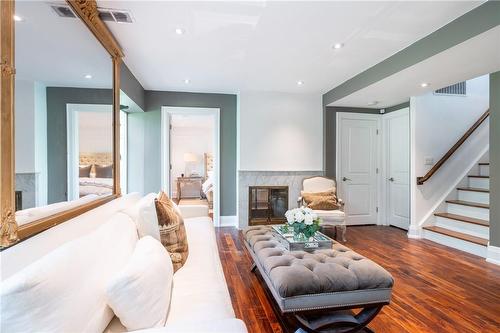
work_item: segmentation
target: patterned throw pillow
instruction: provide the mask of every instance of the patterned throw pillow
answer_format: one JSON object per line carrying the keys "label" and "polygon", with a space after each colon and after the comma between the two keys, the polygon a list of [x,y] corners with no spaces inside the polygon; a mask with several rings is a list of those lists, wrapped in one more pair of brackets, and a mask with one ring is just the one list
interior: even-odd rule
{"label": "patterned throw pillow", "polygon": [[183,218],[175,205],[169,197],[164,192],[160,192],[158,196],[155,200],[155,205],[158,219],[161,242],[170,255],[174,269],[174,272],[181,268],[187,260],[188,254],[188,247],[187,238]]}
{"label": "patterned throw pillow", "polygon": [[88,178],[90,177],[90,173],[92,166],[93,165],[83,165],[85,166],[80,165],[79,168],[79,177],[83,177]]}
{"label": "patterned throw pillow", "polygon": [[335,194],[332,190],[327,192],[302,192],[302,197],[308,208],[315,210],[335,210],[339,209],[339,205]]}

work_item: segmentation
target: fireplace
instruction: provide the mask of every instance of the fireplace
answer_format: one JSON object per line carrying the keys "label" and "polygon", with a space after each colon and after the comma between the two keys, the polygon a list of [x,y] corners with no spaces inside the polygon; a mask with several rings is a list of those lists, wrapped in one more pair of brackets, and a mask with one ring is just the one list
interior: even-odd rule
{"label": "fireplace", "polygon": [[284,215],[288,208],[288,186],[249,186],[249,225],[278,224],[284,223],[286,221]]}

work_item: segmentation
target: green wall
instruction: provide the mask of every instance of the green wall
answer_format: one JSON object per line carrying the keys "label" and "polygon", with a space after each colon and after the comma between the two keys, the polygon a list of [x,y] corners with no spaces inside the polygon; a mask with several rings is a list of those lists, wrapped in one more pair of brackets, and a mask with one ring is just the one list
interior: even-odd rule
{"label": "green wall", "polygon": [[141,193],[158,192],[161,187],[161,106],[216,108],[220,108],[220,152],[221,164],[220,168],[221,180],[221,216],[228,216],[236,215],[236,199],[237,131],[237,96],[228,94],[191,93],[185,92],[151,91],[145,91],[145,113],[130,114],[128,119],[129,141],[128,157],[129,163],[129,192],[137,191]]}
{"label": "green wall", "polygon": [[66,104],[112,104],[112,89],[106,89],[71,88],[57,87],[47,87],[47,167],[48,171],[47,175],[48,189],[48,204],[67,200],[67,129]]}
{"label": "green wall", "polygon": [[500,247],[500,205],[497,204],[500,203],[500,71],[490,75],[490,150],[490,245]]}

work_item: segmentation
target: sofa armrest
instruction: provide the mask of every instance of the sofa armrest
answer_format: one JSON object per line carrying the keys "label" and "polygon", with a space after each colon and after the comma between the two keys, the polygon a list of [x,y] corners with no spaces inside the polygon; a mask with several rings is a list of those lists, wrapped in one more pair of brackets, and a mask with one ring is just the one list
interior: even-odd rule
{"label": "sofa armrest", "polygon": [[168,323],[167,326],[135,331],[132,331],[136,333],[194,333],[192,332],[201,333],[248,333],[247,329],[244,323],[240,320],[235,318],[228,319],[195,322],[197,321],[171,323],[173,324]]}
{"label": "sofa armrest", "polygon": [[209,216],[209,210],[208,206],[204,205],[178,205],[179,208],[183,217],[184,218],[205,217]]}

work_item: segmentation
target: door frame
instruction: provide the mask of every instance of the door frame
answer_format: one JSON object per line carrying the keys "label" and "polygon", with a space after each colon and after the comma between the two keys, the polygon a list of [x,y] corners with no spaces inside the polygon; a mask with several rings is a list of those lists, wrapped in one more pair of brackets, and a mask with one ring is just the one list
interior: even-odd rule
{"label": "door frame", "polygon": [[[66,106],[66,116],[67,138],[67,185],[66,200],[69,201],[79,199],[79,176],[78,172],[79,160],[79,126],[77,112],[113,112],[113,105],[109,104],[88,104],[68,103]],[[78,166],[75,168],[71,167],[74,165]],[[114,163],[119,163],[119,161]]]}
{"label": "door frame", "polygon": [[409,183],[408,187],[409,195],[409,207],[408,228],[410,227],[411,221],[411,148],[411,130],[410,107],[408,106],[395,111],[381,115],[382,121],[382,160],[383,162],[381,175],[381,195],[382,201],[380,204],[379,213],[382,219],[382,225],[390,225],[388,218],[388,214],[390,202],[388,186],[387,180],[389,176],[390,162],[388,159],[389,155],[389,140],[388,121],[391,119],[406,113],[408,114],[409,127],[408,138],[409,142],[408,151],[408,171]]}
{"label": "door frame", "polygon": [[213,220],[216,227],[220,227],[220,141],[220,108],[196,107],[185,107],[163,106],[161,108],[161,186],[162,190],[170,194],[170,177],[170,154],[171,150],[170,141],[170,130],[171,116],[175,114],[186,115],[211,115],[215,118],[214,141],[214,154],[215,166],[214,170],[215,180],[213,211]]}
{"label": "door frame", "polygon": [[338,192],[341,192],[340,189],[342,185],[341,177],[341,173],[342,145],[342,140],[341,136],[342,130],[341,126],[343,119],[362,120],[377,120],[377,135],[376,148],[377,150],[376,167],[378,171],[376,178],[377,187],[376,190],[376,206],[378,209],[377,220],[376,225],[382,225],[382,214],[380,214],[380,201],[382,190],[381,191],[382,183],[382,167],[381,163],[382,159],[380,153],[382,144],[381,137],[382,139],[381,130],[381,115],[379,114],[358,113],[344,112],[337,112],[336,115],[336,177]]}

